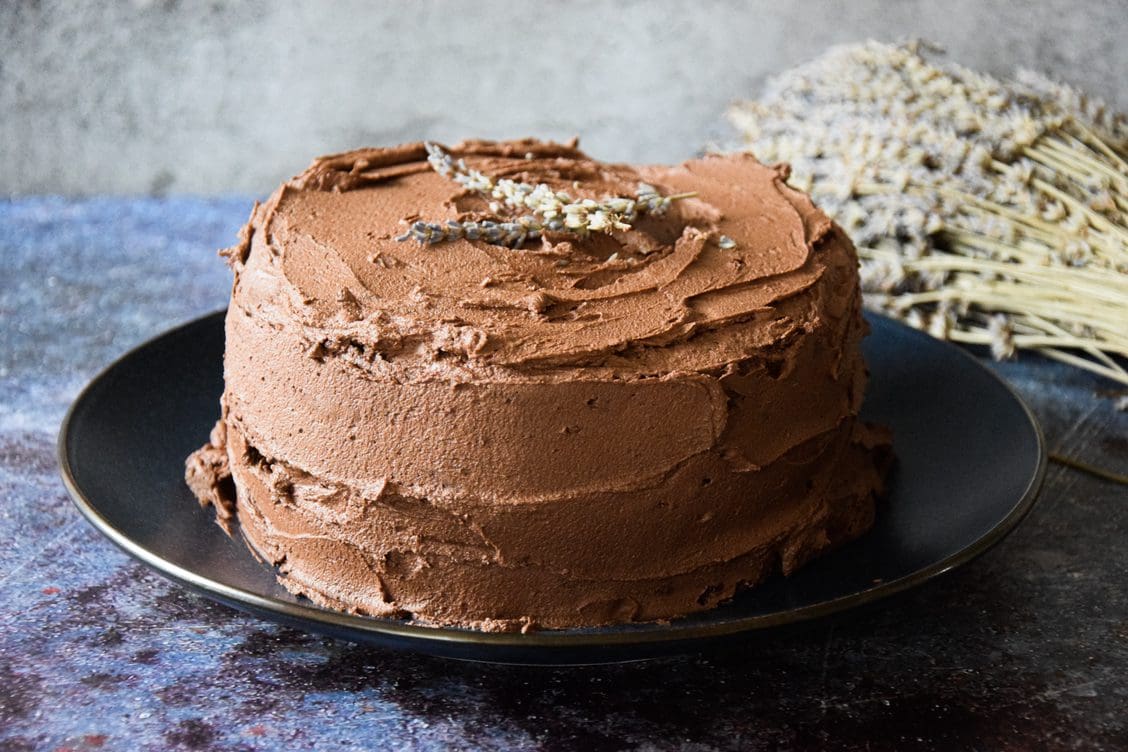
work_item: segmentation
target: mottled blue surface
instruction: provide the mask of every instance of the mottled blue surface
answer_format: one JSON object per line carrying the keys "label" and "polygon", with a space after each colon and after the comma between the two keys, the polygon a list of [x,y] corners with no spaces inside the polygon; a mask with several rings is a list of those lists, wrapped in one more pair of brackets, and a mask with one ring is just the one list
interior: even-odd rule
{"label": "mottled blue surface", "polygon": [[[230,242],[249,210],[250,200],[0,200],[0,606],[0,750],[177,749],[645,749],[1123,749],[1128,747],[1128,493],[1121,487],[1051,465],[1042,499],[1026,522],[994,551],[950,577],[870,609],[756,638],[708,655],[607,667],[542,669],[465,664],[351,645],[276,627],[189,594],[134,563],[80,519],[58,479],[53,446],[64,410],[86,380],[132,345],[225,303],[230,278],[213,250]],[[1112,410],[1108,383],[1038,358],[999,367],[1040,415],[1052,449],[1128,472],[1128,415]]]}

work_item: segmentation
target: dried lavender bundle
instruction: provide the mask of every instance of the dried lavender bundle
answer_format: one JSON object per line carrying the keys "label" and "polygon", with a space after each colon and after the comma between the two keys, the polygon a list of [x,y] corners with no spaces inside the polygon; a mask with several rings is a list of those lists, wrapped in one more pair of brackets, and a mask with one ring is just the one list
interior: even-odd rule
{"label": "dried lavender bundle", "polygon": [[745,138],[745,147],[765,162],[785,161],[793,164],[791,183],[805,190],[848,231],[859,248],[866,305],[948,340],[989,345],[996,358],[1010,357],[1017,349],[1030,349],[1128,385],[1124,360],[1128,355],[1128,118],[1072,89],[1027,72],[1005,82],[955,65],[931,63],[921,44],[892,45],[870,42],[834,48],[819,58],[768,81],[760,101],[736,104],[729,116]]}

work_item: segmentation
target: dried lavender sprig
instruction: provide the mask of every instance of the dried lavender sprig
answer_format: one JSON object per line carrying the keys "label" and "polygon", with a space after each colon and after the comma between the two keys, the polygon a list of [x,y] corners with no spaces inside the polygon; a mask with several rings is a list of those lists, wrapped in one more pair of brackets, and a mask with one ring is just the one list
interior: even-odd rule
{"label": "dried lavender sprig", "polygon": [[[568,218],[600,213],[612,229],[629,229],[629,223],[642,213],[663,214],[673,201],[695,195],[691,193],[662,196],[653,185],[639,182],[636,198],[609,197],[599,201],[588,199],[574,200],[567,192],[556,191],[543,182],[535,185],[502,178],[495,181],[479,171],[469,167],[463,159],[456,160],[438,145],[427,142],[428,161],[436,172],[452,179],[470,191],[487,195],[519,210],[528,210],[549,220],[559,217],[565,219],[565,226],[569,226]],[[621,226],[613,226],[616,218]]]}
{"label": "dried lavender sprig", "polygon": [[428,245],[456,239],[480,240],[493,244],[516,248],[528,240],[539,239],[546,227],[533,216],[525,216],[509,222],[480,221],[433,223],[420,220],[413,223],[404,234],[396,237],[397,241],[415,240],[421,244]]}
{"label": "dried lavender sprig", "polygon": [[[661,215],[674,201],[692,197],[695,192],[663,196],[651,185],[640,182],[636,198],[608,197],[600,201],[592,199],[573,199],[567,192],[556,191],[544,183],[533,185],[504,178],[495,181],[479,171],[469,167],[463,159],[456,160],[438,145],[428,142],[425,146],[430,164],[436,172],[453,180],[468,190],[496,199],[517,210],[532,211],[534,217],[522,217],[518,222],[526,230],[524,239],[535,239],[545,230],[571,232],[582,236],[592,232],[608,233],[630,229],[633,222],[642,214]],[[450,223],[445,226],[424,222],[418,230],[414,227],[397,240],[415,239],[425,243],[434,243],[458,237],[449,233]],[[497,243],[517,247],[508,242]],[[440,233],[435,227],[446,228]],[[535,223],[536,234],[531,233]]]}

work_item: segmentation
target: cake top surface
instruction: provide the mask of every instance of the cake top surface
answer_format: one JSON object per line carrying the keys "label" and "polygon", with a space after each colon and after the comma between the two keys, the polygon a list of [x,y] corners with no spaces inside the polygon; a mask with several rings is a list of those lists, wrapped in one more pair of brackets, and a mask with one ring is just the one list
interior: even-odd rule
{"label": "cake top surface", "polygon": [[[468,141],[449,148],[451,155],[492,178],[547,185],[576,198],[634,197],[641,183],[651,184],[663,195],[692,193],[659,215],[642,214],[626,229],[585,235],[553,230],[516,248],[459,238],[429,245],[401,238],[412,222],[507,220],[515,214],[434,170],[421,143],[383,149],[365,149],[320,158],[256,209],[242,243],[227,251],[242,273],[238,284],[253,288],[268,279],[284,282],[289,312],[329,347],[344,339],[389,361],[399,356],[420,364],[507,368],[612,367],[628,352],[644,351],[645,368],[659,372],[702,363],[700,352],[680,364],[679,348],[653,347],[681,343],[734,322],[763,318],[773,304],[812,288],[822,269],[808,260],[833,225],[804,195],[786,186],[786,166],[766,167],[747,155],[710,156],[673,167],[609,164],[593,160],[572,145],[523,140],[504,142]],[[767,326],[750,328],[740,348],[768,344],[780,333]]]}

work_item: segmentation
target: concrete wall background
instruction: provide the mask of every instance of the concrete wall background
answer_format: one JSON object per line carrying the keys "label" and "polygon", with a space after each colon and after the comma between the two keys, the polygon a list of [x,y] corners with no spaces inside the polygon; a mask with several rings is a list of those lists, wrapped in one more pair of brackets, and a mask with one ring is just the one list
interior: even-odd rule
{"label": "concrete wall background", "polygon": [[1001,2],[910,0],[775,2],[594,2],[359,2],[78,2],[13,0],[0,5],[0,194],[191,193],[267,192],[318,154],[363,145],[390,144],[424,137],[452,141],[464,136],[579,136],[589,152],[609,160],[674,161],[690,156],[708,139],[725,133],[720,117],[731,99],[755,95],[764,76],[815,56],[829,44],[872,37],[889,41],[916,35],[940,42],[958,62],[1001,75],[1023,65],[1048,72],[1128,110],[1128,2],[1121,0]]}

